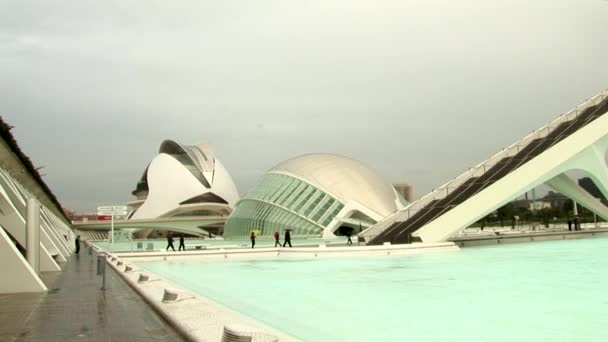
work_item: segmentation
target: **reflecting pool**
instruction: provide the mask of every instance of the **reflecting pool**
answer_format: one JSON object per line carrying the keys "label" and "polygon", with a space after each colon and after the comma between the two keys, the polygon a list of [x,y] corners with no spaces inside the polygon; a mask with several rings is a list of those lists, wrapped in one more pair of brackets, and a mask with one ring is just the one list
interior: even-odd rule
{"label": "reflecting pool", "polygon": [[138,262],[141,267],[298,338],[308,341],[595,341],[608,341],[608,261],[608,239],[588,239],[517,244],[463,249],[459,251],[398,256],[315,259],[276,259],[208,261],[201,260]]}

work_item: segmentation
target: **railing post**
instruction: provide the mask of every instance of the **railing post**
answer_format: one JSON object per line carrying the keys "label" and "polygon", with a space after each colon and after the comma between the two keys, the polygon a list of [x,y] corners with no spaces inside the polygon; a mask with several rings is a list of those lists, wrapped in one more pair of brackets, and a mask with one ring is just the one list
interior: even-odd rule
{"label": "railing post", "polygon": [[102,252],[97,255],[97,275],[102,275],[102,285],[101,290],[105,290],[106,276],[106,263],[107,261],[106,254]]}

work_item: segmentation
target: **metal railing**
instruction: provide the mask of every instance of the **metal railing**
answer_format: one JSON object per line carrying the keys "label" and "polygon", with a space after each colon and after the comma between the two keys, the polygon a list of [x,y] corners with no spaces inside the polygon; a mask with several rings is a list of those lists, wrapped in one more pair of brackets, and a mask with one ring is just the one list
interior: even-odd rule
{"label": "metal railing", "polygon": [[368,241],[379,235],[396,222],[402,222],[407,220],[434,200],[440,200],[446,197],[454,190],[471,178],[481,176],[493,166],[505,158],[514,156],[534,140],[545,137],[553,131],[556,127],[565,122],[571,121],[577,117],[588,108],[598,104],[608,97],[608,90],[604,90],[598,94],[586,100],[571,110],[560,115],[555,119],[493,155],[492,156],[428,193],[428,194],[413,202],[403,209],[391,215],[369,228],[358,234]]}

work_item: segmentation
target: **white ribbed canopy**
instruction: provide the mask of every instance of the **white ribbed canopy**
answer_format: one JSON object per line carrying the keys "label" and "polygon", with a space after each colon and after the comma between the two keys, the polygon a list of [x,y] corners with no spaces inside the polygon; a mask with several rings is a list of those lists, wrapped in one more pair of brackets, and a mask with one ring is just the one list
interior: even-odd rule
{"label": "white ribbed canopy", "polygon": [[360,162],[346,157],[330,154],[307,154],[282,162],[268,172],[290,174],[303,180],[334,196],[343,203],[353,200],[382,215],[386,216],[396,211],[398,199],[394,188],[372,169]]}

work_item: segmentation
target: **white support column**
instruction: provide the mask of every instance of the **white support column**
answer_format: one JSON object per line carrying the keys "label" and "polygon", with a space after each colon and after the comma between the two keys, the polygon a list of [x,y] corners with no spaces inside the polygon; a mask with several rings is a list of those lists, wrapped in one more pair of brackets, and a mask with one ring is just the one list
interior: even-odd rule
{"label": "white support column", "polygon": [[[604,219],[608,221],[608,208],[585,190],[578,185],[578,184],[565,174],[561,174],[549,180],[546,184],[558,192],[573,200],[576,208],[576,202],[580,203],[585,207]],[[575,210],[575,215],[579,214]]]}
{"label": "white support column", "polygon": [[586,172],[597,186],[604,196],[608,198],[608,167],[605,160],[608,149],[608,135],[594,143],[594,144],[577,155],[568,162],[569,169],[576,170],[580,170]]}
{"label": "white support column", "polygon": [[2,227],[0,227],[0,266],[4,275],[0,279],[0,293],[45,292],[47,288],[27,261],[21,254]]}
{"label": "white support column", "polygon": [[27,260],[37,274],[40,272],[40,207],[39,203],[35,200],[31,198],[27,200],[26,231],[26,254]]}
{"label": "white support column", "polygon": [[66,240],[59,232],[58,228],[53,225],[52,221],[48,217],[48,215],[42,207],[41,215],[42,223],[42,229],[48,233],[51,239],[59,250],[64,260],[58,260],[62,262],[65,261],[65,258],[69,257],[71,253],[68,249],[66,244]]}
{"label": "white support column", "polygon": [[40,243],[39,266],[39,272],[57,272],[62,270],[57,263],[53,258],[50,253],[42,243]]}
{"label": "white support column", "polygon": [[[50,235],[47,231],[48,230],[43,223],[40,227],[40,232],[41,244],[55,263],[58,262],[66,262],[67,260],[62,254],[60,249],[54,242]],[[46,270],[41,269],[42,272]],[[59,268],[58,264],[56,268]]]}

